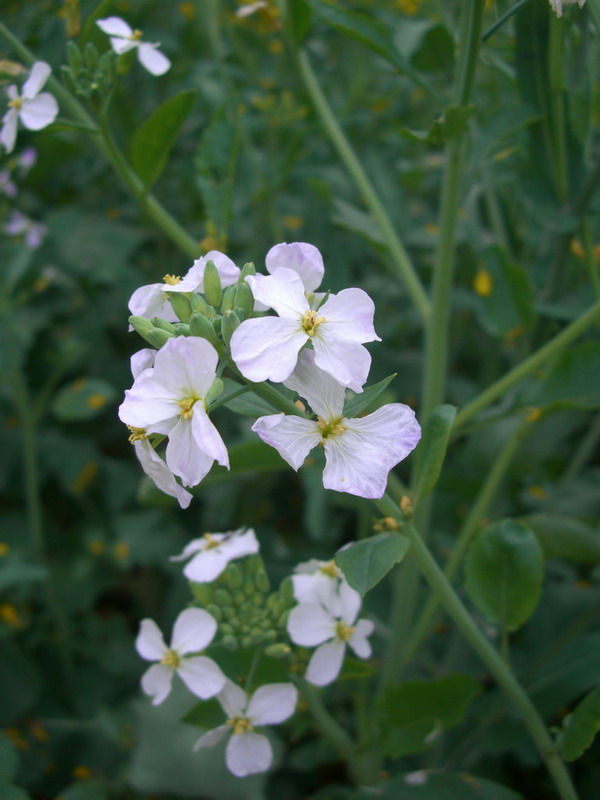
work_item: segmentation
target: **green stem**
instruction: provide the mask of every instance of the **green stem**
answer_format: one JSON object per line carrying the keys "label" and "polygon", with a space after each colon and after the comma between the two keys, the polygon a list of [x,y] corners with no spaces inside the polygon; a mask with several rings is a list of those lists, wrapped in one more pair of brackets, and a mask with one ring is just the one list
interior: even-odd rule
{"label": "green stem", "polygon": [[307,415],[300,410],[292,400],[282,394],[278,389],[266,382],[254,383],[246,379],[231,360],[228,366],[235,375],[246,383],[250,390],[284,413],[301,417],[306,419]]}
{"label": "green stem", "polygon": [[591,425],[587,428],[583,437],[579,445],[575,451],[561,479],[561,485],[563,486],[570,482],[580,471],[584,467],[595,451],[600,439],[600,414],[597,414],[593,420]]}
{"label": "green stem", "polygon": [[551,14],[549,43],[548,48],[548,68],[551,97],[552,122],[553,126],[552,137],[553,156],[551,161],[554,171],[554,175],[557,197],[561,204],[566,202],[568,195],[568,173],[566,149],[566,131],[564,85],[564,43],[565,29],[562,21],[555,14]]}
{"label": "green stem", "polygon": [[[411,554],[432,590],[468,643],[481,659],[507,696],[519,711],[528,730],[555,784],[558,793],[562,800],[579,800],[566,768],[559,755],[557,748],[537,710],[527,694],[500,656],[479,628],[433,558],[428,548],[412,524],[408,523],[402,529],[411,541]],[[375,503],[383,513],[402,521],[403,515],[400,509],[388,495]]]}
{"label": "green stem", "polygon": [[582,233],[584,256],[584,262],[587,269],[596,299],[600,299],[600,273],[596,261],[594,250],[594,245],[592,236],[591,227],[587,219],[583,217],[582,224]]}
{"label": "green stem", "polygon": [[513,5],[502,15],[496,21],[482,36],[482,43],[486,42],[489,38],[513,16],[518,10],[526,4],[530,0],[519,0]]}
{"label": "green stem", "polygon": [[453,431],[453,435],[470,420],[481,411],[498,399],[507,391],[563,350],[587,329],[600,319],[600,301],[598,301],[576,320],[566,326],[563,330],[521,363],[499,379],[458,412]]}

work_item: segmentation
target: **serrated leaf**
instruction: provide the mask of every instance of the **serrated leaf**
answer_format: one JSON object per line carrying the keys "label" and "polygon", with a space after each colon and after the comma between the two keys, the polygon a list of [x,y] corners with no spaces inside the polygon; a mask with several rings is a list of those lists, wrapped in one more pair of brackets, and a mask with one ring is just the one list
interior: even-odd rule
{"label": "serrated leaf", "polygon": [[424,426],[422,437],[418,453],[418,474],[414,500],[415,504],[421,499],[431,492],[438,480],[442,469],[451,432],[457,412],[456,407],[449,405],[442,405],[433,409]]}
{"label": "serrated leaf", "polygon": [[165,167],[169,153],[176,139],[180,129],[192,106],[197,93],[195,89],[190,89],[179,93],[165,102],[147,119],[138,127],[133,136],[131,148],[132,163],[135,170],[148,189],[158,178]]}
{"label": "serrated leaf", "polygon": [[580,757],[591,744],[596,735],[600,730],[600,685],[585,697],[565,720],[560,739],[562,754],[567,761],[571,761]]}
{"label": "serrated leaf", "polygon": [[394,373],[377,383],[370,386],[366,386],[361,393],[356,394],[345,403],[343,412],[344,416],[350,418],[358,416],[362,412],[368,412],[374,410],[372,407],[376,400],[384,391],[393,379],[396,377],[397,373]]}
{"label": "serrated leaf", "polygon": [[80,378],[60,390],[56,395],[52,404],[52,411],[58,419],[68,422],[85,420],[93,418],[105,410],[110,404],[116,400],[117,394],[114,388],[104,380],[95,378]]}
{"label": "serrated leaf", "polygon": [[469,550],[466,563],[466,588],[473,602],[488,619],[511,631],[518,629],[532,614],[539,600],[542,585],[544,564],[542,549],[532,530],[523,524],[509,519],[494,524],[485,529],[474,541]]}
{"label": "serrated leaf", "polygon": [[409,550],[409,540],[398,533],[383,533],[355,543],[337,553],[335,559],[337,565],[342,571],[350,586],[359,592],[363,596],[379,582],[395,564],[401,561]]}

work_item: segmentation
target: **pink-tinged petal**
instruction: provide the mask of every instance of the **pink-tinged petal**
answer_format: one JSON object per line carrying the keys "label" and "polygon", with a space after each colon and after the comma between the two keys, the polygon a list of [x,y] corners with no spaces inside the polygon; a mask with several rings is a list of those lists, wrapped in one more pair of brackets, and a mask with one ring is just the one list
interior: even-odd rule
{"label": "pink-tinged petal", "polygon": [[320,285],[324,275],[324,267],[322,255],[314,245],[300,242],[281,243],[272,247],[266,255],[266,268],[269,273],[273,273],[280,268],[286,268],[298,273],[304,285],[307,294],[314,292]]}
{"label": "pink-tinged petal", "polygon": [[113,16],[107,18],[96,20],[96,23],[101,30],[110,36],[113,36],[127,38],[132,36],[133,32],[130,26],[123,19]]}
{"label": "pink-tinged petal", "polygon": [[171,286],[166,286],[165,290],[176,292],[204,292],[204,287],[203,282],[206,265],[211,259],[214,263],[220,278],[222,287],[226,287],[235,284],[239,276],[240,270],[229,257],[219,251],[213,250],[195,261],[188,272],[179,283]]}
{"label": "pink-tinged petal", "polygon": [[235,532],[224,537],[219,548],[227,557],[230,560],[258,553],[260,548],[253,529],[249,529],[245,532],[243,528]]}
{"label": "pink-tinged petal", "polygon": [[184,486],[195,486],[206,476],[213,464],[213,459],[198,447],[192,435],[191,421],[180,418],[177,424],[170,432],[166,450],[166,461],[169,468],[174,474],[181,478]]}
{"label": "pink-tinged petal", "polygon": [[246,732],[239,734],[233,734],[228,742],[226,750],[226,763],[229,770],[238,777],[244,777],[248,775],[266,771],[270,767],[272,760],[272,749],[269,741],[265,736],[252,732]]}
{"label": "pink-tinged petal", "polygon": [[8,154],[13,151],[16,140],[18,123],[18,114],[14,108],[10,108],[3,118],[3,124],[0,133],[0,142]]}
{"label": "pink-tinged petal", "polygon": [[113,50],[117,55],[121,55],[132,50],[137,48],[139,45],[139,41],[134,41],[119,37],[111,37],[109,40],[111,46]]}
{"label": "pink-tinged petal", "polygon": [[313,602],[306,602],[295,606],[290,613],[287,622],[287,630],[293,642],[300,645],[311,647],[322,644],[336,635],[336,621],[320,604]]}
{"label": "pink-tinged petal", "polygon": [[217,699],[225,712],[228,718],[240,717],[244,715],[248,700],[248,696],[244,690],[230,680],[226,680],[225,685],[217,697]]}
{"label": "pink-tinged petal", "polygon": [[204,747],[210,747],[214,746],[223,740],[228,733],[231,732],[231,726],[227,725],[222,725],[202,735],[194,744],[193,751],[196,751]]}
{"label": "pink-tinged petal", "polygon": [[58,104],[55,98],[49,93],[42,93],[36,97],[24,101],[19,113],[21,121],[27,129],[36,131],[45,128],[53,122],[58,114],[59,110]]}
{"label": "pink-tinged petal", "polygon": [[134,380],[145,370],[153,367],[156,353],[157,351],[151,348],[143,348],[143,349],[135,353],[131,356],[130,363],[131,370]]}
{"label": "pink-tinged petal", "polygon": [[178,400],[190,397],[203,398],[210,388],[216,375],[216,369],[218,361],[218,355],[214,347],[207,340],[197,337],[189,337],[179,336],[168,340],[164,346],[157,353],[155,363],[155,375],[169,390],[178,395]]}
{"label": "pink-tinged petal", "polygon": [[321,645],[314,653],[310,659],[305,677],[307,681],[318,686],[324,686],[334,681],[341,670],[344,658],[346,646],[343,641],[338,639]]}
{"label": "pink-tinged petal", "polygon": [[281,382],[287,379],[296,365],[299,351],[309,338],[301,326],[298,318],[292,319],[277,317],[264,317],[246,320],[234,331],[230,344],[232,357],[243,375],[250,381],[259,382],[266,380]]}
{"label": "pink-tinged petal", "polygon": [[335,330],[335,337],[358,343],[373,341],[382,341],[375,332],[373,322],[375,308],[372,300],[363,290],[356,288],[349,288],[329,297],[319,310],[319,314],[325,317],[328,326]]}
{"label": "pink-tinged petal", "polygon": [[153,698],[152,701],[153,705],[157,705],[163,702],[170,692],[172,679],[174,672],[172,668],[162,664],[155,664],[148,669],[144,674],[141,682],[142,688],[145,694]]}
{"label": "pink-tinged petal", "polygon": [[353,633],[348,640],[348,644],[358,657],[362,658],[366,658],[370,657],[372,650],[371,646],[367,638],[374,630],[374,623],[370,620],[361,619],[357,623]]}
{"label": "pink-tinged petal", "polygon": [[226,678],[220,668],[212,659],[202,656],[182,659],[176,671],[189,690],[194,694],[202,699],[208,699],[217,695],[224,688]]}
{"label": "pink-tinged petal", "polygon": [[363,345],[343,339],[338,339],[327,323],[323,323],[317,329],[316,333],[312,340],[315,356],[315,364],[330,375],[333,379],[342,385],[350,388],[354,391],[360,393],[368,377],[371,364],[371,356]]}
{"label": "pink-tinged petal", "polygon": [[147,429],[151,425],[176,417],[181,411],[176,399],[156,378],[155,369],[147,369],[141,373],[135,381],[131,389],[125,392],[125,398],[118,411],[120,420],[131,427]]}
{"label": "pink-tinged petal", "polygon": [[164,74],[170,69],[171,63],[169,59],[157,49],[159,44],[143,43],[138,44],[138,59],[148,72],[156,76],[160,76]]}
{"label": "pink-tinged petal", "polygon": [[174,322],[178,320],[163,290],[164,284],[157,283],[139,287],[132,295],[129,302],[129,309],[132,315],[137,316],[141,316],[150,319],[153,317],[159,317],[169,322]]}
{"label": "pink-tinged petal", "polygon": [[321,434],[316,422],[290,415],[278,414],[261,417],[252,425],[252,430],[267,444],[275,448],[284,460],[296,471],[303,464],[309,452],[318,445],[321,439]]}
{"label": "pink-tinged petal", "polygon": [[197,583],[208,583],[213,581],[222,573],[229,563],[227,556],[221,552],[219,548],[205,550],[200,553],[189,562],[185,567],[183,571],[186,578],[191,581]]}
{"label": "pink-tinged petal", "polygon": [[210,613],[203,609],[195,608],[188,608],[179,614],[174,626],[171,647],[180,655],[201,651],[210,644],[217,630],[217,623]]}
{"label": "pink-tinged petal", "polygon": [[361,596],[357,591],[350,587],[344,578],[340,584],[338,593],[340,610],[339,615],[344,623],[349,626],[353,624],[358,614],[361,604]]}
{"label": "pink-tinged petal", "polygon": [[160,661],[166,653],[167,648],[160,630],[154,621],[150,619],[143,619],[140,626],[140,631],[136,639],[135,645],[138,653],[143,659],[151,661]]}
{"label": "pink-tinged petal", "polygon": [[285,382],[285,386],[295,391],[306,400],[315,413],[326,420],[334,419],[340,416],[343,410],[345,397],[345,390],[343,386],[323,370],[315,365],[315,352],[305,349],[300,352],[297,364],[293,372]]}
{"label": "pink-tinged petal", "polygon": [[51,73],[51,67],[45,62],[39,61],[34,63],[31,69],[29,77],[22,87],[22,97],[25,99],[31,99],[36,97],[46,82]]}
{"label": "pink-tinged petal", "polygon": [[227,450],[223,441],[215,426],[210,420],[202,403],[199,402],[194,405],[191,422],[192,434],[197,446],[218,463],[222,466],[229,468],[229,462]]}
{"label": "pink-tinged petal", "polygon": [[150,443],[147,439],[143,439],[134,442],[134,446],[136,454],[145,473],[152,480],[159,490],[168,495],[177,499],[181,508],[185,509],[190,505],[193,495],[177,483],[173,475],[165,463],[156,452]]}
{"label": "pink-tinged petal", "polygon": [[295,710],[298,698],[298,692],[294,685],[290,683],[267,684],[259,688],[251,697],[246,713],[249,720],[254,726],[271,725],[278,724],[291,717]]}
{"label": "pink-tinged petal", "polygon": [[280,317],[289,318],[299,320],[309,308],[308,302],[305,296],[304,285],[299,275],[289,269],[282,268],[277,270],[273,275],[267,276],[260,275],[248,276],[246,280],[252,291],[254,298],[268,307],[273,308]]}

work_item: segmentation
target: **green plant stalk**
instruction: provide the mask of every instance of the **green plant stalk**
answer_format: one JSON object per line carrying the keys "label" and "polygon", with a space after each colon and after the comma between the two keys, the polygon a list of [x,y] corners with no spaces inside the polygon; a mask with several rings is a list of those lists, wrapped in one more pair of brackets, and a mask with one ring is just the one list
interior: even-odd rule
{"label": "green plant stalk", "polygon": [[569,194],[567,157],[566,148],[566,134],[564,76],[564,44],[565,28],[562,19],[558,18],[555,14],[551,14],[548,53],[548,66],[551,97],[551,108],[553,129],[552,134],[552,144],[553,156],[551,160],[554,176],[557,198],[560,203],[566,203]]}
{"label": "green plant stalk", "polygon": [[[454,620],[458,629],[488,669],[507,696],[519,711],[534,743],[552,778],[558,793],[562,800],[578,800],[578,796],[556,746],[537,710],[523,688],[475,622],[432,556],[424,541],[411,523],[406,523],[402,529],[411,542],[410,554],[415,560],[422,574],[448,615]],[[402,523],[404,517],[400,509],[387,494],[382,499],[375,502],[378,508],[386,515],[392,516]]]}
{"label": "green plant stalk", "polygon": [[307,415],[300,410],[291,400],[283,395],[278,389],[266,382],[254,383],[245,378],[231,360],[228,365],[231,371],[239,378],[245,382],[250,389],[262,398],[284,413],[290,415],[299,416],[306,419]]}
{"label": "green plant stalk", "polygon": [[600,273],[596,261],[593,241],[590,224],[585,216],[581,224],[584,255],[584,262],[587,269],[596,299],[600,299]]}
{"label": "green plant stalk", "polygon": [[430,311],[430,301],[409,257],[377,193],[328,102],[305,52],[295,49],[294,53],[302,81],[326,132],[332,144],[354,181],[365,203],[379,228],[391,259],[391,263],[397,276],[402,280],[423,321],[427,321]]}
{"label": "green plant stalk", "polygon": [[485,390],[473,400],[461,409],[457,415],[453,431],[454,437],[462,427],[476,415],[502,396],[506,392],[549,360],[556,356],[590,327],[600,320],[600,300],[593,305],[576,320],[570,323],[558,334],[532,354],[520,364],[511,370]]}
{"label": "green plant stalk", "polygon": [[[111,165],[125,186],[140,203],[144,211],[179,248],[190,257],[197,258],[201,254],[198,242],[185,231],[175,219],[147,189],[129,164],[108,132],[104,124],[101,130],[82,106],[56,78],[50,76],[47,86],[63,106],[75,117],[75,122],[88,131],[90,136]],[[4,24],[0,23],[0,34],[22,60],[28,63],[35,63],[36,56],[12,34]]]}
{"label": "green plant stalk", "polygon": [[530,0],[517,0],[504,14],[499,17],[496,21],[482,36],[482,43],[486,42],[495,32],[507,22],[509,18],[513,16],[518,10],[526,4]]}

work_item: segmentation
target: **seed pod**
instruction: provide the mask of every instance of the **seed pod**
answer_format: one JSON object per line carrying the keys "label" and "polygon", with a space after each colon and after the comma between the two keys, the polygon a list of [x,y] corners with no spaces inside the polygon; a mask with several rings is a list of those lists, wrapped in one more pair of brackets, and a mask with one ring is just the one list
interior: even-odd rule
{"label": "seed pod", "polygon": [[291,648],[287,644],[281,643],[276,643],[270,645],[265,648],[264,652],[267,656],[275,658],[283,658],[287,656],[291,653]]}
{"label": "seed pod", "polygon": [[218,340],[213,326],[205,316],[199,313],[195,312],[190,317],[189,321],[190,331],[193,336],[197,336],[208,340],[211,344],[216,345]]}
{"label": "seed pod", "polygon": [[185,323],[189,322],[192,312],[192,307],[189,298],[184,295],[186,294],[175,292],[168,292],[167,295],[175,313],[179,320]]}
{"label": "seed pod", "polygon": [[201,294],[197,293],[193,293],[189,298],[190,303],[193,311],[199,313],[204,314],[208,306],[207,302]]}
{"label": "seed pod", "polygon": [[234,305],[234,301],[236,293],[236,286],[229,286],[224,289],[220,309],[222,315],[227,311],[233,310]]}
{"label": "seed pod", "polygon": [[221,325],[221,332],[223,340],[228,347],[231,339],[234,332],[240,324],[240,320],[234,311],[227,311],[222,318]]}
{"label": "seed pod", "polygon": [[209,260],[206,264],[203,278],[204,292],[207,302],[216,308],[220,305],[222,297],[222,286],[220,277],[217,269],[213,261]]}

